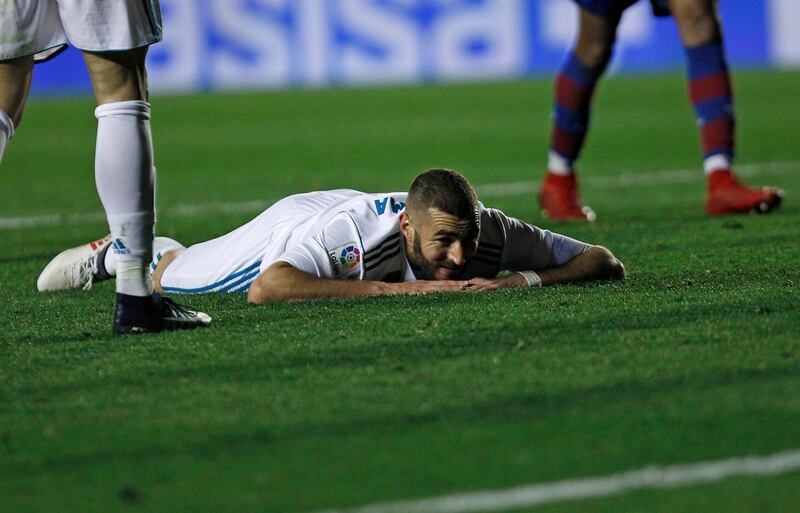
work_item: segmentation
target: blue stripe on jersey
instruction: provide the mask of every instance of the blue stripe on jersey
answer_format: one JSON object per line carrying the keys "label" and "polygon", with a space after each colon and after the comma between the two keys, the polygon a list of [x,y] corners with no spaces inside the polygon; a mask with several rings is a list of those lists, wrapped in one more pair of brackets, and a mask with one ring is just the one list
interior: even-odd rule
{"label": "blue stripe on jersey", "polygon": [[732,99],[727,96],[721,96],[694,105],[695,113],[702,124],[706,124],[721,118],[733,116],[733,108]]}
{"label": "blue stripe on jersey", "polygon": [[255,279],[255,276],[254,278],[242,284],[235,287],[228,291],[229,293],[246,292],[249,288]]}
{"label": "blue stripe on jersey", "polygon": [[[221,280],[206,286],[195,288],[165,287],[163,285],[162,288],[165,292],[188,293],[186,294],[208,292],[215,288],[223,286],[227,284],[231,281],[243,275],[255,272],[256,275],[262,260],[260,260],[242,270],[236,272]],[[237,279],[237,284],[240,283]]]}
{"label": "blue stripe on jersey", "polygon": [[699,78],[710,75],[721,73],[727,73],[727,68],[724,55],[724,50],[721,44],[717,43],[709,43],[707,44],[687,49],[686,52],[688,60],[687,72],[690,80]]}
{"label": "blue stripe on jersey", "polygon": [[259,273],[259,269],[255,269],[255,270],[247,274],[240,279],[228,284],[223,287],[219,289],[219,292],[228,292],[243,284],[249,284],[257,277]]}
{"label": "blue stripe on jersey", "polygon": [[589,118],[588,112],[579,113],[571,110],[557,103],[554,108],[554,120],[557,126],[563,130],[572,133],[581,133],[586,132]]}

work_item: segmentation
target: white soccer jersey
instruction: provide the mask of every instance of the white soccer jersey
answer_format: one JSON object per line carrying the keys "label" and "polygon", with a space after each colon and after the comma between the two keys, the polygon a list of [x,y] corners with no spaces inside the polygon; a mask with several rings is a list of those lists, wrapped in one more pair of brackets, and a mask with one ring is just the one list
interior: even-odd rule
{"label": "white soccer jersey", "polygon": [[[245,291],[261,272],[276,262],[285,261],[296,268],[322,278],[397,282],[416,280],[406,257],[404,239],[399,227],[399,216],[404,211],[407,193],[368,194],[352,190],[334,190],[293,195],[278,202],[247,224],[221,237],[189,247],[168,266],[161,278],[161,286],[166,292],[195,293],[215,291]],[[528,224],[481,205],[481,227],[477,255],[466,265],[462,278],[493,277],[500,271],[541,270],[562,265],[592,246]]]}
{"label": "white soccer jersey", "polygon": [[162,37],[162,23],[159,0],[19,0],[5,1],[0,2],[0,61],[24,56],[33,55],[37,61],[45,60],[62,50],[68,43],[81,50],[94,51],[126,50],[141,47],[160,41]]}

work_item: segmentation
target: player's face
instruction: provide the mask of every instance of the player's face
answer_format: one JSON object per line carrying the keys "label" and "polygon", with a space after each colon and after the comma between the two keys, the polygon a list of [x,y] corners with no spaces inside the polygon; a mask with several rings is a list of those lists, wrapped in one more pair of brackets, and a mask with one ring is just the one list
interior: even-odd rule
{"label": "player's face", "polygon": [[461,275],[467,262],[474,256],[478,246],[479,228],[479,213],[472,219],[461,219],[436,209],[430,209],[424,219],[415,220],[412,250],[408,253],[408,258],[416,277],[420,279],[435,280],[447,280],[458,279]]}

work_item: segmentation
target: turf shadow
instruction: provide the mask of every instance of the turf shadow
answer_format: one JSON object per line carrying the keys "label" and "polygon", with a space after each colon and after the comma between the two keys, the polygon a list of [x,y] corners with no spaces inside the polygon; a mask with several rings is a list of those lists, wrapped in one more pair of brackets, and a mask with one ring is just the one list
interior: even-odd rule
{"label": "turf shadow", "polygon": [[386,433],[406,431],[414,427],[439,423],[468,422],[543,420],[573,412],[582,413],[607,410],[613,404],[626,401],[654,402],[662,396],[669,396],[679,392],[706,392],[712,388],[734,385],[757,385],[800,376],[800,368],[785,368],[778,370],[763,370],[753,369],[723,374],[715,373],[689,379],[679,377],[658,382],[633,382],[610,386],[603,386],[588,390],[573,390],[563,393],[549,394],[534,392],[498,400],[445,408],[432,412],[403,415],[394,415],[348,422],[285,426],[253,430],[247,433],[226,433],[188,441],[182,446],[170,446],[151,444],[124,451],[99,451],[89,454],[66,454],[48,457],[35,462],[14,461],[13,451],[7,451],[11,461],[0,463],[0,477],[9,477],[25,473],[29,474],[62,470],[69,471],[78,467],[107,464],[111,461],[137,462],[173,456],[200,454],[207,458],[216,455],[245,452],[271,445],[317,437],[360,436],[376,430]]}

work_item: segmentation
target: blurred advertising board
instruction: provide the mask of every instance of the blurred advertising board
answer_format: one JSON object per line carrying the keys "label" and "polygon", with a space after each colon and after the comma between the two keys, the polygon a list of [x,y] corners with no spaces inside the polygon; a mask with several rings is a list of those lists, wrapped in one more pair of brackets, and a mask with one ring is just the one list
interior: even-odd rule
{"label": "blurred advertising board", "polygon": [[[575,35],[577,7],[569,0],[161,0],[164,22],[165,40],[151,48],[148,61],[151,88],[158,92],[178,92],[413,83],[486,80],[553,75]],[[725,29],[728,57],[732,67],[800,67],[800,0],[721,0],[719,6]],[[611,71],[631,73],[683,69],[683,52],[672,19],[652,17],[648,1],[642,0],[624,14]],[[79,53],[71,49],[52,61],[36,67],[34,93],[91,92]]]}

